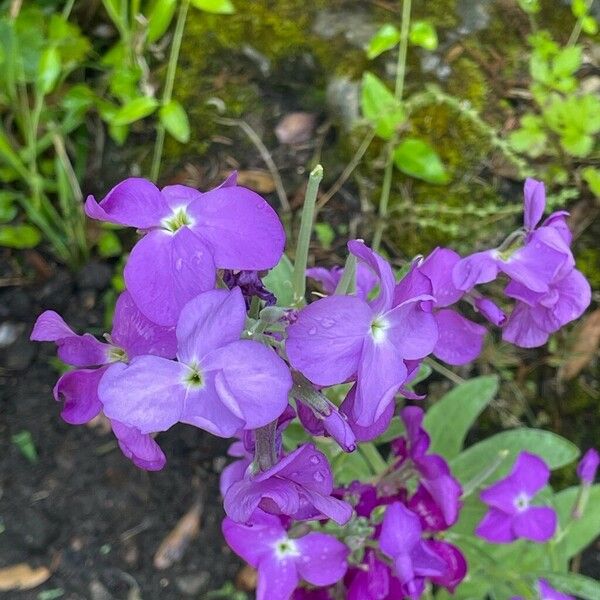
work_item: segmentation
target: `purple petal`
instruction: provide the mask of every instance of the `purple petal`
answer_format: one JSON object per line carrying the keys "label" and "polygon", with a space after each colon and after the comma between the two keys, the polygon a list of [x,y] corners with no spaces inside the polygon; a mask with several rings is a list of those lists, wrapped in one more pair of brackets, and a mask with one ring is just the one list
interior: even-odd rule
{"label": "purple petal", "polygon": [[584,455],[577,467],[577,474],[584,485],[593,485],[600,462],[600,455],[594,448],[590,448]]}
{"label": "purple petal", "polygon": [[312,303],[299,312],[297,321],[288,328],[288,338],[286,342],[286,350],[292,367],[298,370],[314,383],[323,386],[342,383],[357,373],[363,341],[368,334],[373,316],[371,308],[363,301],[358,298],[349,296],[332,296]]}
{"label": "purple petal", "polygon": [[506,315],[492,300],[482,297],[475,300],[475,306],[478,312],[479,312],[491,323],[499,327],[503,326],[507,319]]}
{"label": "purple petal", "polygon": [[64,403],[60,416],[68,423],[75,425],[86,423],[99,414],[102,408],[98,395],[98,386],[106,368],[106,367],[95,369],[80,369],[68,372],[62,375],[57,382],[53,391],[54,397],[58,402],[62,399]]}
{"label": "purple petal", "polygon": [[202,293],[190,301],[183,307],[177,325],[178,359],[186,363],[200,363],[201,359],[214,350],[240,339],[244,327],[246,316],[245,303],[239,287],[230,291],[224,290],[213,290]]}
{"label": "purple petal", "polygon": [[[558,290],[559,295],[559,299],[553,312],[553,324],[557,327],[561,327],[567,323],[580,317],[588,307],[591,301],[591,291],[590,284],[580,271],[574,269],[571,273],[556,283],[554,287]],[[542,325],[539,321],[537,325]]]}
{"label": "purple petal", "polygon": [[418,576],[423,577],[437,577],[442,575],[446,569],[446,565],[444,561],[425,541],[421,540],[412,551],[410,557],[412,561],[414,573]]}
{"label": "purple petal", "polygon": [[263,426],[280,416],[288,404],[288,393],[292,386],[292,379],[288,368],[273,350],[260,343],[247,340],[241,340],[227,345],[214,351],[204,358],[200,366],[207,371],[220,371],[215,380],[216,390],[222,403],[234,414],[244,420],[244,428],[253,429]]}
{"label": "purple petal", "polygon": [[356,438],[352,429],[345,416],[336,408],[331,414],[323,419],[325,429],[329,435],[335,439],[343,450],[347,452],[353,452],[356,448]]}
{"label": "purple petal", "polygon": [[556,530],[557,522],[557,517],[556,513],[552,508],[546,507],[531,507],[513,518],[513,531],[519,537],[525,538],[535,542],[542,543],[546,542],[551,539]]}
{"label": "purple petal", "polygon": [[263,557],[258,566],[259,575],[256,596],[256,600],[276,600],[274,599],[288,600],[299,582],[296,566],[296,562],[291,557],[279,558],[275,554],[270,554]]}
{"label": "purple petal", "polygon": [[209,250],[197,236],[187,227],[182,227],[174,234],[161,230],[152,231],[143,237],[134,247],[124,270],[125,283],[136,305],[147,318],[161,326],[172,326],[176,324],[181,310],[186,303],[197,295],[214,287],[216,273],[212,257]]}
{"label": "purple petal", "polygon": [[375,274],[379,280],[380,289],[378,295],[370,304],[374,312],[385,312],[391,308],[394,295],[395,279],[389,263],[359,240],[352,240],[347,243],[349,251],[368,266]]}
{"label": "purple petal", "polygon": [[165,201],[168,205],[171,213],[175,212],[179,209],[185,209],[194,201],[198,199],[202,196],[201,192],[193,188],[179,184],[162,187],[161,193]]}
{"label": "purple petal", "polygon": [[333,486],[333,478],[330,467],[324,454],[316,449],[313,444],[304,444],[288,455],[270,470],[260,474],[256,480],[264,480],[275,475],[286,478],[298,484],[304,488],[326,495],[332,494]]}
{"label": "purple petal", "polygon": [[231,486],[244,478],[248,468],[251,463],[251,459],[244,458],[235,461],[223,469],[220,476],[219,485],[220,495],[224,497]]}
{"label": "purple petal", "polygon": [[32,332],[30,336],[30,340],[35,341],[44,341],[55,342],[61,339],[77,336],[77,334],[70,328],[59,314],[52,310],[48,310],[40,314],[35,323]]}
{"label": "purple petal", "polygon": [[348,547],[333,536],[317,532],[313,532],[295,540],[296,545],[301,554],[296,560],[296,565],[299,575],[305,580],[314,585],[321,586],[331,585],[342,579],[347,569],[347,558],[350,552]]}
{"label": "purple petal", "polygon": [[386,408],[378,419],[368,426],[362,426],[356,423],[354,416],[354,408],[356,392],[356,383],[350,390],[340,406],[340,412],[346,415],[351,428],[354,434],[356,441],[360,442],[369,441],[383,434],[387,429],[394,414],[395,407],[394,403],[389,403]]}
{"label": "purple petal", "polygon": [[438,307],[444,307],[449,306],[455,303],[464,295],[464,291],[455,287],[453,280],[453,271],[456,264],[461,260],[459,255],[455,252],[447,248],[438,247],[430,254],[419,267],[419,271],[428,277],[432,285],[432,294],[435,299],[435,305]]}
{"label": "purple petal", "polygon": [[388,566],[378,558],[373,550],[369,549],[365,553],[366,561],[363,563],[366,568],[362,569],[351,569],[350,574],[352,577],[347,593],[347,600],[385,600],[389,598],[389,592],[391,575]]}
{"label": "purple petal", "polygon": [[452,275],[454,286],[460,290],[466,291],[470,291],[475,285],[492,281],[497,277],[498,271],[498,265],[493,250],[486,250],[488,251],[479,252],[462,259],[455,265]]}
{"label": "purple petal", "polygon": [[423,529],[429,532],[437,532],[445,530],[449,526],[445,519],[441,509],[438,504],[427,490],[421,482],[416,491],[411,497],[407,504],[409,509],[419,515]]}
{"label": "purple petal", "polygon": [[545,187],[543,182],[535,180],[531,178],[527,178],[524,187],[524,225],[527,230],[534,230],[541,219],[545,208]]}
{"label": "purple petal", "polygon": [[163,327],[151,321],[139,311],[128,291],[124,291],[117,300],[115,308],[111,338],[114,343],[125,350],[129,358],[145,354],[150,354],[168,358],[174,358],[177,351],[177,341],[174,327]]}
{"label": "purple petal", "polygon": [[314,267],[306,269],[306,276],[320,283],[324,292],[329,295],[333,295],[343,273],[343,269],[337,266],[330,269],[322,267]]}
{"label": "purple petal", "polygon": [[167,430],[180,420],[187,393],[184,379],[189,372],[186,366],[171,360],[152,356],[141,356],[133,359],[129,365],[122,363],[115,363],[108,368],[101,381],[98,390],[107,417],[118,421],[128,426],[137,428],[143,434]]}
{"label": "purple petal", "polygon": [[142,435],[139,430],[133,427],[129,427],[113,419],[111,422],[112,429],[118,441],[121,450],[125,456],[131,460],[139,468],[150,471],[157,471],[162,469],[166,463],[166,458],[159,446],[149,434]]}
{"label": "purple petal", "polygon": [[533,314],[534,309],[522,303],[518,303],[513,310],[508,319],[507,323],[503,329],[502,336],[503,340],[524,348],[533,348],[541,346],[548,340],[549,333],[538,326],[533,318]]}
{"label": "purple petal", "polygon": [[423,358],[432,352],[436,344],[438,333],[436,319],[432,313],[423,309],[423,299],[427,299],[427,296],[421,296],[407,301],[397,306],[385,314],[383,320],[389,324],[389,328],[386,332],[388,338],[396,347],[403,359],[414,360]]}
{"label": "purple petal", "polygon": [[400,415],[405,427],[409,450],[409,455],[413,460],[424,456],[428,449],[430,444],[430,437],[422,426],[424,415],[424,411],[420,407],[414,406],[406,406],[401,410]]}
{"label": "purple petal", "polygon": [[492,508],[486,514],[475,530],[475,534],[485,540],[494,543],[509,543],[518,538],[512,531],[512,516],[505,513],[499,510]]}
{"label": "purple petal", "polygon": [[572,234],[567,223],[566,217],[570,214],[566,211],[556,211],[549,216],[542,224],[542,227],[549,227],[554,228],[561,237],[566,245],[570,246],[572,242]]}
{"label": "purple petal", "polygon": [[459,549],[453,545],[447,542],[438,540],[429,540],[427,543],[433,550],[446,564],[446,568],[443,574],[432,578],[432,582],[436,584],[444,587],[452,593],[465,577],[467,572],[467,564],[463,555]]}
{"label": "purple petal", "polygon": [[484,327],[467,319],[452,309],[442,309],[435,313],[439,334],[433,353],[437,358],[452,365],[463,365],[473,360],[482,352],[483,340],[487,331]]}
{"label": "purple petal", "polygon": [[365,341],[358,373],[356,398],[354,404],[354,417],[359,425],[365,427],[370,427],[379,419],[393,402],[395,394],[406,379],[407,372],[402,355],[396,346],[388,340],[376,342],[369,336]]}
{"label": "purple petal", "polygon": [[248,189],[236,186],[217,188],[205,193],[189,205],[188,212],[195,220],[192,229],[213,252],[215,263],[218,268],[252,270],[269,269],[277,264],[283,252],[285,240],[285,234],[281,223],[275,211],[259,195]]}
{"label": "purple petal", "polygon": [[312,491],[304,490],[303,494],[310,503],[310,505],[316,509],[316,512],[307,513],[305,517],[298,515],[294,517],[300,519],[305,518],[310,520],[319,519],[326,517],[334,521],[339,525],[345,525],[352,517],[353,511],[350,505],[343,501],[331,496],[317,493]]}
{"label": "purple petal", "polygon": [[252,516],[250,523],[244,524],[236,522],[226,517],[222,523],[222,531],[226,541],[233,551],[252,566],[256,568],[262,558],[273,553],[273,545],[278,541],[287,537],[286,532],[281,523],[280,519],[276,516],[265,513],[258,509]]}
{"label": "purple petal", "polygon": [[564,594],[551,587],[549,583],[545,579],[540,579],[537,584],[538,589],[541,600],[575,600],[575,597],[565,594]]}
{"label": "purple petal", "polygon": [[409,555],[420,541],[422,532],[420,522],[418,516],[399,502],[395,502],[387,507],[383,521],[379,540],[381,551],[394,559],[400,555]]}
{"label": "purple petal", "polygon": [[417,261],[414,261],[409,271],[396,285],[394,291],[393,306],[397,306],[413,299],[418,296],[432,296],[433,286],[429,278],[421,272],[421,268]]}
{"label": "purple petal", "polygon": [[85,205],[85,212],[90,218],[122,225],[135,227],[139,229],[148,229],[159,225],[161,220],[170,214],[169,208],[159,190],[153,183],[141,178],[129,178],[116,185],[101,202],[97,203],[93,196],[88,196]]}

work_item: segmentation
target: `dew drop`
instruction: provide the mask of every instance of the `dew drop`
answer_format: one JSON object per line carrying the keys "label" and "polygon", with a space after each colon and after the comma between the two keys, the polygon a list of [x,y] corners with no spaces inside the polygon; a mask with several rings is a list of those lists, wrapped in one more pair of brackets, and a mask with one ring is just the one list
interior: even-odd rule
{"label": "dew drop", "polygon": [[310,459],[310,462],[315,465],[319,464],[320,460],[320,459],[317,455],[313,455]]}
{"label": "dew drop", "polygon": [[327,318],[323,318],[321,322],[321,323],[324,328],[331,328],[334,324],[335,323],[333,319]]}
{"label": "dew drop", "polygon": [[313,474],[313,477],[316,482],[323,482],[324,480],[324,475],[320,472],[318,471]]}
{"label": "dew drop", "polygon": [[317,328],[315,327],[311,327],[308,331],[309,336],[310,335],[312,335],[316,334],[317,330]]}
{"label": "dew drop", "polygon": [[177,271],[181,271],[183,264],[183,259],[181,258],[179,258],[176,260],[175,267]]}

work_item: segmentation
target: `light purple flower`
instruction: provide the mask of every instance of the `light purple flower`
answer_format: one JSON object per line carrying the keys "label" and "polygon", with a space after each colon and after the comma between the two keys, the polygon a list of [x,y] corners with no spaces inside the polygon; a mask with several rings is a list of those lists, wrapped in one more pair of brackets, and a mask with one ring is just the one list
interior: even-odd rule
{"label": "light purple flower", "polygon": [[489,506],[488,511],[478,526],[475,533],[482,538],[495,543],[508,543],[522,537],[537,542],[547,542],[554,534],[557,522],[556,512],[550,507],[532,506],[531,503],[537,493],[549,482],[550,470],[542,459],[535,455],[521,451],[510,474],[480,493],[481,500]]}
{"label": "light purple flower", "polygon": [[124,272],[126,285],[139,309],[151,320],[162,325],[175,325],[180,311],[187,302],[199,294],[214,287],[216,268],[243,270],[259,270],[274,267],[282,255],[285,237],[283,228],[276,214],[262,198],[250,190],[237,186],[233,177],[217,188],[205,193],[180,185],[167,186],[161,190],[147,180],[136,178],[127,179],[114,187],[99,204],[91,195],[85,203],[86,214],[93,219],[134,227],[144,231],[146,235],[134,246]]}
{"label": "light purple flower", "polygon": [[600,455],[594,448],[590,448],[584,455],[577,466],[577,474],[583,485],[589,486],[593,484],[595,479],[598,468],[600,464]]}
{"label": "light purple flower", "polygon": [[[63,399],[62,419],[71,424],[83,424],[95,417],[104,407],[98,395],[98,385],[109,365],[120,361],[126,362],[142,354],[151,354],[169,358],[176,355],[176,340],[174,328],[161,327],[147,319],[137,308],[128,292],[123,292],[116,303],[111,334],[107,336],[107,343],[101,342],[89,334],[79,335],[72,331],[60,316],[53,311],[45,311],[37,320],[30,338],[35,341],[52,341],[56,343],[60,360],[76,367],[97,367],[93,368],[78,368],[61,376],[54,388],[54,396],[57,401]],[[142,432],[115,419],[110,419],[113,432],[117,438],[122,452],[139,467],[148,470],[158,470],[164,466],[166,459],[159,447],[148,432]]]}
{"label": "light purple flower", "polygon": [[418,578],[433,577],[441,577],[447,569],[446,564],[421,537],[422,533],[419,517],[408,509],[400,502],[395,502],[387,507],[382,524],[379,540],[381,551],[390,557],[394,562],[396,575],[404,587],[407,595],[414,599],[419,598],[421,589],[418,583]]}
{"label": "light purple flower", "polygon": [[223,437],[231,437],[240,429],[254,429],[265,425],[280,416],[287,406],[287,395],[292,383],[288,368],[273,350],[255,341],[240,340],[246,317],[244,300],[238,287],[231,291],[215,290],[201,294],[186,304],[181,313],[176,330],[178,361],[148,355],[136,357],[128,366],[122,363],[112,365],[103,376],[99,386],[99,394],[108,417],[137,428],[143,433],[166,430],[179,421],[191,424]]}
{"label": "light purple flower", "polygon": [[356,438],[345,414],[338,410],[336,406],[332,404],[327,410],[319,412],[297,400],[297,410],[300,421],[305,429],[313,436],[321,436],[328,435],[335,439],[342,449],[347,452],[353,452],[356,448]]}
{"label": "light purple flower", "polygon": [[350,241],[348,249],[377,274],[380,284],[380,293],[371,303],[354,296],[332,296],[318,300],[300,311],[296,322],[289,327],[286,349],[291,365],[318,386],[327,386],[357,379],[357,388],[354,403],[354,416],[358,425],[369,426],[379,419],[393,401],[395,395],[407,379],[408,373],[404,360],[420,360],[432,351],[437,339],[437,325],[428,308],[429,295],[416,295],[394,306],[394,278],[390,265],[360,241]]}
{"label": "light purple flower", "polygon": [[560,592],[552,587],[550,585],[548,581],[541,578],[537,583],[540,600],[576,600],[573,596]]}
{"label": "light purple flower", "polygon": [[[335,266],[330,269],[322,267],[313,267],[306,270],[306,276],[320,283],[324,292],[329,295],[333,295],[337,286],[342,278],[344,273],[344,268],[339,266]],[[356,296],[366,301],[370,293],[378,283],[377,275],[364,263],[358,263],[356,267]]]}
{"label": "light purple flower", "polygon": [[591,288],[584,276],[574,268],[570,273],[561,279],[550,282],[547,292],[533,292],[525,286],[515,281],[510,282],[505,289],[505,294],[518,300],[503,331],[503,339],[521,347],[529,348],[541,346],[547,341],[550,335],[569,322],[581,316],[591,302]]}
{"label": "light purple flower", "polygon": [[328,517],[340,524],[346,523],[352,515],[352,508],[346,503],[333,497],[333,477],[326,457],[311,444],[304,444],[281,460],[269,470],[255,474],[247,473],[244,479],[232,485],[227,491],[224,503],[225,511],[230,518],[238,522],[248,522],[257,507],[269,513],[287,515],[297,520],[303,520]]}
{"label": "light purple flower", "polygon": [[330,585],[342,579],[347,569],[348,548],[333,536],[314,531],[301,537],[290,537],[276,516],[258,510],[252,515],[251,524],[240,524],[228,518],[224,519],[222,528],[226,541],[232,549],[258,571],[257,600],[289,600],[301,579],[319,587]]}

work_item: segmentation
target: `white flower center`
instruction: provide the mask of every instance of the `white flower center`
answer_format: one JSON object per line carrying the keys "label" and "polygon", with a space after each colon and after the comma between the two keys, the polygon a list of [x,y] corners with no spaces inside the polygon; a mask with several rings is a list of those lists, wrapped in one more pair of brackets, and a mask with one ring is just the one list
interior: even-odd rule
{"label": "white flower center", "polygon": [[514,505],[518,512],[522,512],[526,511],[529,507],[530,499],[528,495],[523,492],[516,497],[514,501]]}
{"label": "white flower center", "polygon": [[375,318],[371,323],[371,334],[373,339],[376,343],[380,343],[386,339],[386,331],[389,327],[389,324],[381,316]]}
{"label": "white flower center", "polygon": [[293,556],[299,556],[300,554],[297,545],[294,540],[285,537],[275,542],[274,547],[275,553],[277,558],[281,559]]}
{"label": "white flower center", "polygon": [[171,216],[164,219],[161,222],[162,228],[170,232],[174,233],[180,229],[181,227],[193,225],[194,221],[187,213],[184,207],[174,208]]}

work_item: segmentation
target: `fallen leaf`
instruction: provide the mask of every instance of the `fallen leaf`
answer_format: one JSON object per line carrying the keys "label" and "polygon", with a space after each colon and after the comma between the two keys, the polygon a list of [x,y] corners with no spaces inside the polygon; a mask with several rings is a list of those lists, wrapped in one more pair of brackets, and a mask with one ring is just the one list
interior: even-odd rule
{"label": "fallen leaf", "polygon": [[275,189],[275,184],[273,178],[267,171],[256,169],[252,170],[242,170],[237,172],[237,184],[240,186],[249,188],[257,193],[266,194],[272,193]]}
{"label": "fallen leaf", "polygon": [[0,569],[0,591],[25,590],[32,589],[44,583],[51,575],[50,570],[44,566],[33,568],[29,565],[25,563],[21,563]]}
{"label": "fallen leaf", "polygon": [[559,379],[565,380],[569,380],[575,377],[589,364],[596,354],[600,345],[600,308],[587,315],[575,334],[577,335],[568,359],[564,362],[559,371]]}
{"label": "fallen leaf", "polygon": [[255,591],[257,584],[257,572],[254,568],[249,565],[245,565],[236,575],[235,580],[235,584],[238,589],[248,592]]}
{"label": "fallen leaf", "polygon": [[153,564],[157,569],[162,570],[167,568],[181,559],[191,541],[198,536],[200,529],[200,520],[202,512],[202,502],[196,502],[192,507],[178,522],[171,532],[164,538],[154,556]]}

